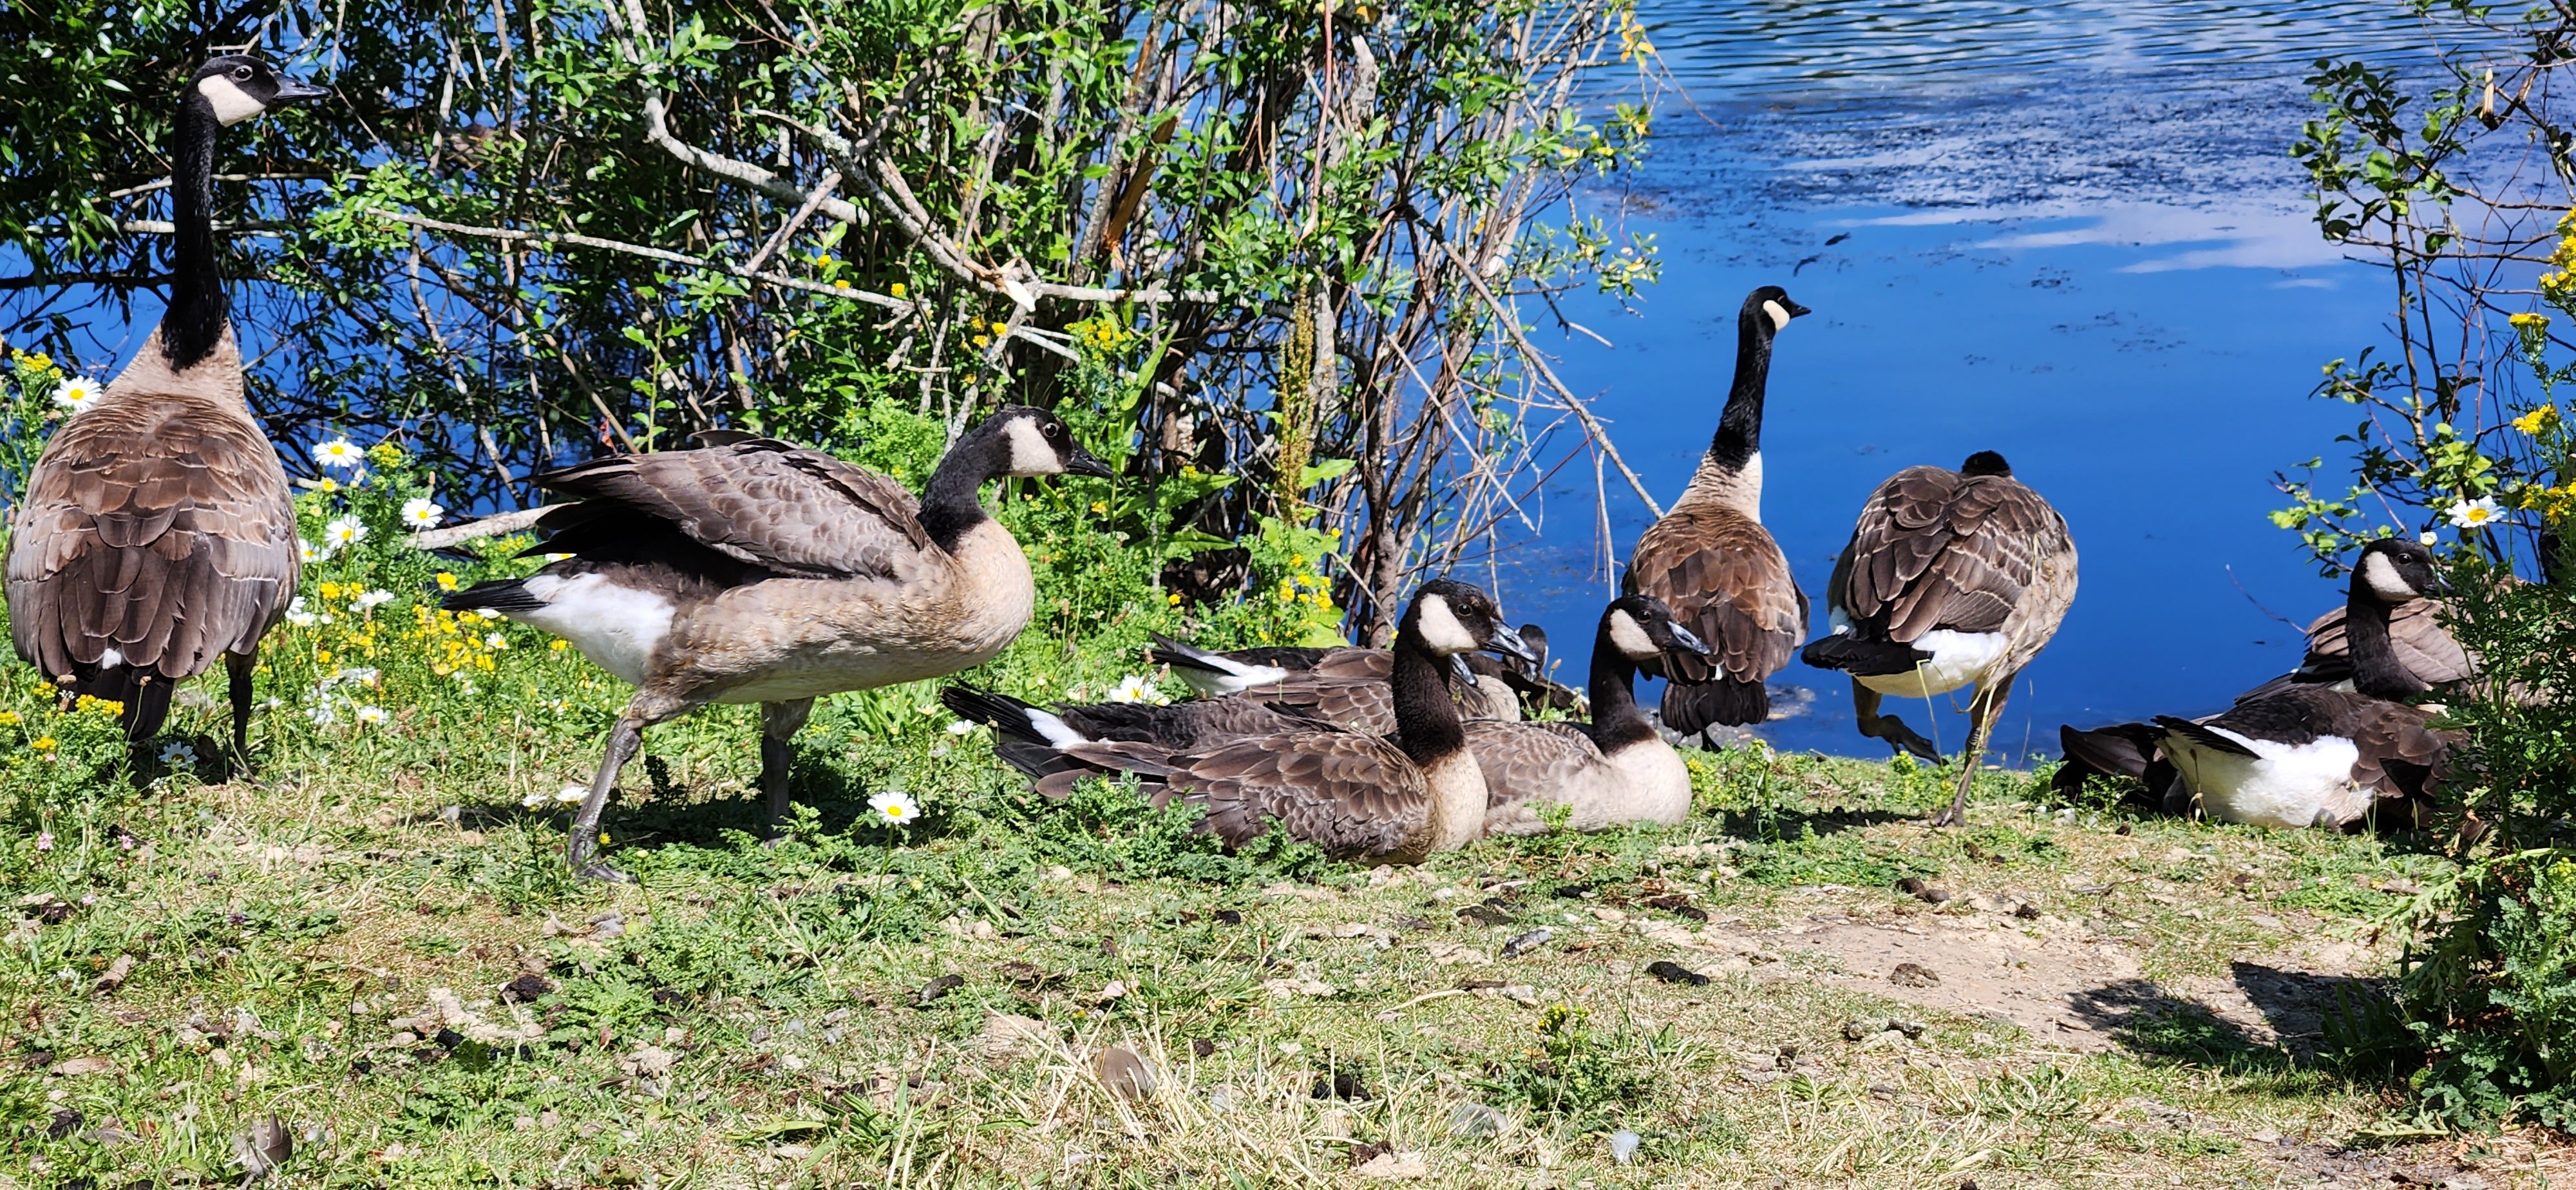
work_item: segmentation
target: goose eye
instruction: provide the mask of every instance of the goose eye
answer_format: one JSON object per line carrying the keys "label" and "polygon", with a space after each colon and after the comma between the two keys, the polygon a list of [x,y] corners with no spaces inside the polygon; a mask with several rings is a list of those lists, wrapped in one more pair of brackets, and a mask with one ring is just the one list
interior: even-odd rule
{"label": "goose eye", "polygon": [[235,66],[230,73],[233,78],[239,80],[247,80],[251,78],[253,73],[249,65]]}

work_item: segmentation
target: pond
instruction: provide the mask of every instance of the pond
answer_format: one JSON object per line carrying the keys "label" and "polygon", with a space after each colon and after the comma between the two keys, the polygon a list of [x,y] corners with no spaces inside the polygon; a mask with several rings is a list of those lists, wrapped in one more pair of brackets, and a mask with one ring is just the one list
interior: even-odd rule
{"label": "pond", "polygon": [[[2423,60],[2421,32],[2398,4],[1864,2],[1720,4],[1645,0],[1657,47],[1684,92],[1660,106],[1652,157],[1638,174],[1583,196],[1593,211],[1658,238],[1664,275],[1637,300],[1578,299],[1564,313],[1613,345],[1548,325],[1539,339],[1574,392],[1593,395],[1624,454],[1663,502],[1677,495],[1705,450],[1732,368],[1735,314],[1747,290],[1774,282],[1815,311],[1779,338],[1764,434],[1764,515],[1821,615],[1826,577],[1864,497],[1893,470],[1994,449],[2067,516],[2082,556],[2080,593],[2056,640],[2024,674],[1994,734],[2007,757],[2054,755],[2057,725],[2209,711],[2298,660],[2300,624],[2343,598],[2265,514],[2283,504],[2272,475],[2323,454],[2338,476],[2335,435],[2353,430],[2355,411],[2310,395],[2324,364],[2378,342],[2393,302],[2387,277],[2319,239],[2290,145],[2313,110],[2301,75],[2318,56],[2364,54],[2385,65]],[[1494,573],[1514,614],[1539,621],[1559,645],[1560,676],[1579,682],[1605,585],[1587,467],[1549,488],[1545,531]],[[1795,664],[1774,682],[1813,692],[1806,710],[1763,729],[1778,747],[1874,756],[1886,749],[1853,731],[1847,679]],[[1614,474],[1610,528],[1622,562],[1650,517]],[[1965,738],[1964,691],[1927,728],[1923,704],[1889,707],[1952,750]]]}

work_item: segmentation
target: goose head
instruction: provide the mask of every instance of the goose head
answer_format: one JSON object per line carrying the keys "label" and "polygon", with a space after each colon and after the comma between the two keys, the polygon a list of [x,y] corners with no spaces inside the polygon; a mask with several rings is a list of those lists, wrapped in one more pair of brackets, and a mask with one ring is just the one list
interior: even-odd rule
{"label": "goose head", "polygon": [[289,106],[317,101],[332,94],[327,88],[310,86],[285,77],[268,64],[248,55],[232,54],[211,58],[192,75],[183,104],[205,103],[219,124],[228,126]]}
{"label": "goose head", "polygon": [[1481,589],[1455,580],[1436,579],[1421,587],[1399,628],[1399,634],[1420,642],[1433,655],[1448,657],[1480,650],[1496,651],[1526,662],[1535,660],[1537,654],[1504,622],[1497,603]]}
{"label": "goose head", "polygon": [[1960,475],[1971,477],[1989,476],[2010,478],[2013,470],[2003,456],[1993,451],[1978,451],[1968,457],[1962,464],[1959,470]]}
{"label": "goose head", "polygon": [[1616,600],[1604,611],[1603,629],[1612,647],[1631,662],[1659,675],[1663,657],[1674,652],[1706,656],[1713,653],[1711,646],[1675,620],[1668,606],[1652,595],[1636,594]]}
{"label": "goose head", "polygon": [[2375,539],[2365,545],[2353,575],[2351,593],[2355,598],[2368,598],[2385,605],[2394,606],[2441,592],[2444,584],[2431,551],[2420,543],[2400,538]]}
{"label": "goose head", "polygon": [[1113,470],[1079,446],[1066,423],[1052,412],[1028,406],[1007,406],[987,419],[977,432],[998,444],[999,465],[992,470],[993,475],[1024,476],[1070,474],[1114,479]]}
{"label": "goose head", "polygon": [[1799,304],[1789,297],[1783,288],[1775,285],[1765,285],[1752,291],[1745,300],[1740,317],[1746,324],[1764,327],[1766,336],[1784,329],[1792,319],[1811,313],[1810,309]]}

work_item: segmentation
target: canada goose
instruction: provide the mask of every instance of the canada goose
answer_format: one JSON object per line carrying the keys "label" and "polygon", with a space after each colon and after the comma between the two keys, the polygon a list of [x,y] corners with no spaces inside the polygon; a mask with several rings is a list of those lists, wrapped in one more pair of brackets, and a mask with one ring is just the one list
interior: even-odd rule
{"label": "canada goose", "polygon": [[1639,538],[1624,582],[1626,592],[1654,595],[1671,608],[1676,619],[1712,645],[1712,656],[1673,656],[1660,707],[1664,724],[1686,738],[1713,725],[1759,724],[1770,713],[1766,680],[1787,665],[1806,627],[1807,599],[1796,585],[1783,551],[1759,519],[1763,471],[1759,443],[1772,340],[1793,318],[1809,313],[1776,286],[1763,286],[1747,296],[1738,315],[1739,344],[1732,387],[1707,455],[1676,504]]}
{"label": "canada goose", "polygon": [[1540,808],[1553,805],[1567,806],[1571,829],[1591,831],[1633,823],[1676,824],[1688,817],[1692,789],[1687,768],[1634,700],[1631,682],[1640,665],[1661,668],[1662,659],[1676,653],[1706,656],[1709,646],[1672,620],[1670,610],[1652,596],[1628,595],[1610,604],[1600,620],[1590,663],[1589,690],[1594,717],[1588,726],[1562,722],[1528,723],[1477,721],[1465,724],[1468,747],[1482,769],[1488,789],[1487,833],[1530,834],[1548,829]]}
{"label": "canada goose", "polygon": [[1397,730],[1391,738],[1319,724],[1184,750],[1144,743],[1088,740],[1062,719],[1014,699],[962,687],[944,689],[943,702],[962,716],[992,725],[1001,736],[996,753],[1032,778],[1041,794],[1063,796],[1084,776],[1130,773],[1152,788],[1157,806],[1178,799],[1205,806],[1202,826],[1234,846],[1259,838],[1276,819],[1291,835],[1316,843],[1334,857],[1400,865],[1463,846],[1481,833],[1486,807],[1486,784],[1467,749],[1457,709],[1441,683],[1442,658],[1490,647],[1527,655],[1484,592],[1464,583],[1437,579],[1421,587],[1398,626],[1391,675]]}
{"label": "canada goose", "polygon": [[1035,597],[1029,565],[1012,536],[980,505],[979,488],[990,478],[1068,473],[1109,478],[1109,469],[1078,446],[1057,416],[1032,407],[1004,407],[960,439],[934,471],[919,502],[897,482],[819,451],[734,433],[710,435],[714,446],[609,457],[532,477],[538,486],[578,498],[537,522],[550,536],[527,552],[570,554],[527,578],[480,583],[442,601],[451,610],[489,609],[567,639],[591,660],[637,689],[609,737],[606,753],[567,838],[568,862],[586,878],[624,879],[597,858],[597,821],[606,797],[647,727],[711,703],[762,704],[762,786],[773,825],[787,808],[788,741],[807,719],[816,696],[932,678],[973,666],[999,653],[1025,626]]}
{"label": "canada goose", "polygon": [[[2416,693],[2431,691],[2451,692],[2473,683],[2479,675],[2478,659],[2453,637],[2441,621],[2448,609],[2440,598],[2407,599],[2386,609],[2387,633],[2397,665],[2420,687]],[[2347,690],[2355,687],[2347,624],[2347,606],[2338,606],[2317,617],[2305,630],[2306,649],[2299,667],[2239,695],[2239,700],[2273,693],[2288,685],[2325,685]]]}
{"label": "canada goose", "polygon": [[1879,708],[1882,695],[1923,699],[1973,684],[1970,731],[1954,801],[1932,820],[1935,826],[1962,823],[1971,782],[1991,729],[2018,673],[2052,638],[2076,592],[2077,555],[2063,517],[2034,491],[2017,481],[2001,455],[1980,450],[1955,472],[1927,465],[1903,469],[1870,496],[1828,585],[1829,634],[1807,646],[1802,655],[1808,665],[1847,672],[1851,677],[1860,732],[1930,760],[1939,756],[1930,742]]}
{"label": "canada goose", "polygon": [[[1340,725],[1384,735],[1396,729],[1388,680],[1392,672],[1391,651],[1350,646],[1322,647],[1269,646],[1217,653],[1157,634],[1148,660],[1170,666],[1174,674],[1202,695],[1241,697]],[[1501,675],[1508,667],[1478,653],[1453,658],[1447,678],[1462,715],[1469,718],[1520,718],[1520,698]]]}
{"label": "canada goose", "polygon": [[172,151],[172,296],[160,324],[92,408],[69,418],[54,435],[30,475],[7,550],[7,601],[16,652],[66,691],[121,702],[125,733],[137,748],[161,729],[176,684],[204,672],[219,654],[227,665],[234,754],[246,762],[254,663],[260,638],[285,614],[300,575],[296,522],[282,465],[244,398],[243,364],[229,315],[212,213],[216,142],[223,127],[330,93],[286,79],[256,58],[227,54],[195,70],[179,99]]}
{"label": "canada goose", "polygon": [[2393,607],[2433,592],[2440,582],[2430,551],[2415,542],[2383,539],[2366,544],[2352,576],[2347,613],[2354,692],[2305,683],[2244,700],[2205,721],[2157,716],[2155,743],[2205,813],[2219,820],[2276,827],[2347,826],[2362,820],[2382,799],[2421,798],[2438,787],[2448,749],[2447,735],[2428,726],[2434,712],[2393,700],[2424,690],[2420,679],[2403,669],[2386,630]]}

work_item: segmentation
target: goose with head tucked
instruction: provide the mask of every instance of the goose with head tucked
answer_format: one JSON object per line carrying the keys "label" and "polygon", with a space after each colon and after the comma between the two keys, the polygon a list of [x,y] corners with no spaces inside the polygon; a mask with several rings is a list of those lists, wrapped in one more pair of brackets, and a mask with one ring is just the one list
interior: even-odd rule
{"label": "goose with head tucked", "polygon": [[1776,286],[1765,285],[1747,296],[1738,314],[1738,347],[1733,381],[1710,447],[1681,498],[1637,541],[1624,582],[1626,592],[1653,595],[1672,610],[1675,620],[1712,646],[1710,656],[1676,655],[1660,702],[1663,724],[1686,738],[1713,726],[1759,724],[1770,714],[1767,680],[1789,663],[1806,628],[1807,599],[1796,585],[1785,555],[1760,518],[1763,473],[1760,440],[1774,338],[1795,318],[1810,312]]}
{"label": "goose with head tucked", "polygon": [[538,521],[548,538],[528,551],[570,555],[526,578],[483,583],[445,598],[452,611],[486,609],[565,638],[591,660],[637,689],[617,722],[567,843],[569,862],[587,878],[624,879],[597,857],[599,812],[646,728],[713,702],[762,706],[762,783],[773,827],[786,809],[790,742],[819,696],[939,677],[982,663],[999,653],[1026,626],[1035,598],[1032,574],[1018,544],[980,503],[980,485],[1001,476],[1112,475],[1052,412],[1006,406],[959,439],[933,473],[919,502],[896,481],[815,450],[729,432],[696,449],[608,457],[533,477],[540,487],[576,498]]}
{"label": "goose with head tucked", "polygon": [[1042,795],[1065,797],[1081,779],[1122,773],[1138,778],[1158,806],[1178,800],[1205,808],[1200,828],[1239,846],[1272,830],[1273,823],[1339,858],[1403,865],[1468,844],[1483,828],[1488,794],[1480,770],[1466,747],[1462,721],[1441,680],[1450,657],[1487,648],[1527,655],[1487,594],[1465,583],[1436,579],[1420,588],[1398,625],[1389,682],[1398,730],[1389,737],[1319,723],[1180,749],[1144,742],[1089,739],[1060,717],[1007,696],[953,685],[942,692],[943,701],[958,714],[996,728],[998,756],[1032,778]]}
{"label": "goose with head tucked", "polygon": [[128,741],[138,747],[161,729],[176,685],[205,671],[219,657],[228,669],[233,751],[246,764],[258,642],[285,614],[301,574],[296,522],[281,461],[245,401],[243,362],[229,313],[213,212],[216,147],[222,129],[289,106],[320,100],[330,92],[293,81],[253,56],[226,54],[199,66],[181,92],[173,134],[171,299],[157,328],[91,407],[75,411],[52,437],[30,475],[8,544],[6,593],[15,650],[65,691],[119,702]]}
{"label": "goose with head tucked", "polygon": [[1652,596],[1628,595],[1608,605],[1600,621],[1590,663],[1589,694],[1594,716],[1589,724],[1477,721],[1466,724],[1467,744],[1482,769],[1488,789],[1487,834],[1534,834],[1548,829],[1548,808],[1563,807],[1569,829],[1592,832],[1632,824],[1676,825],[1688,816],[1692,793],[1688,769],[1633,698],[1633,679],[1640,667],[1661,673],[1674,653],[1706,657],[1710,647],[1674,621],[1668,608]]}
{"label": "goose with head tucked", "polygon": [[1933,825],[1962,824],[1970,786],[1993,724],[2017,675],[2054,635],[2076,593],[2077,555],[2064,518],[2037,493],[2018,481],[2001,455],[1980,450],[1954,471],[1929,465],[1903,469],[1872,492],[1827,588],[1830,634],[1805,647],[1807,664],[1850,674],[1859,730],[1926,759],[1938,759],[1929,741],[1880,709],[1881,697],[1925,698],[1972,686],[1969,734],[1955,797]]}

